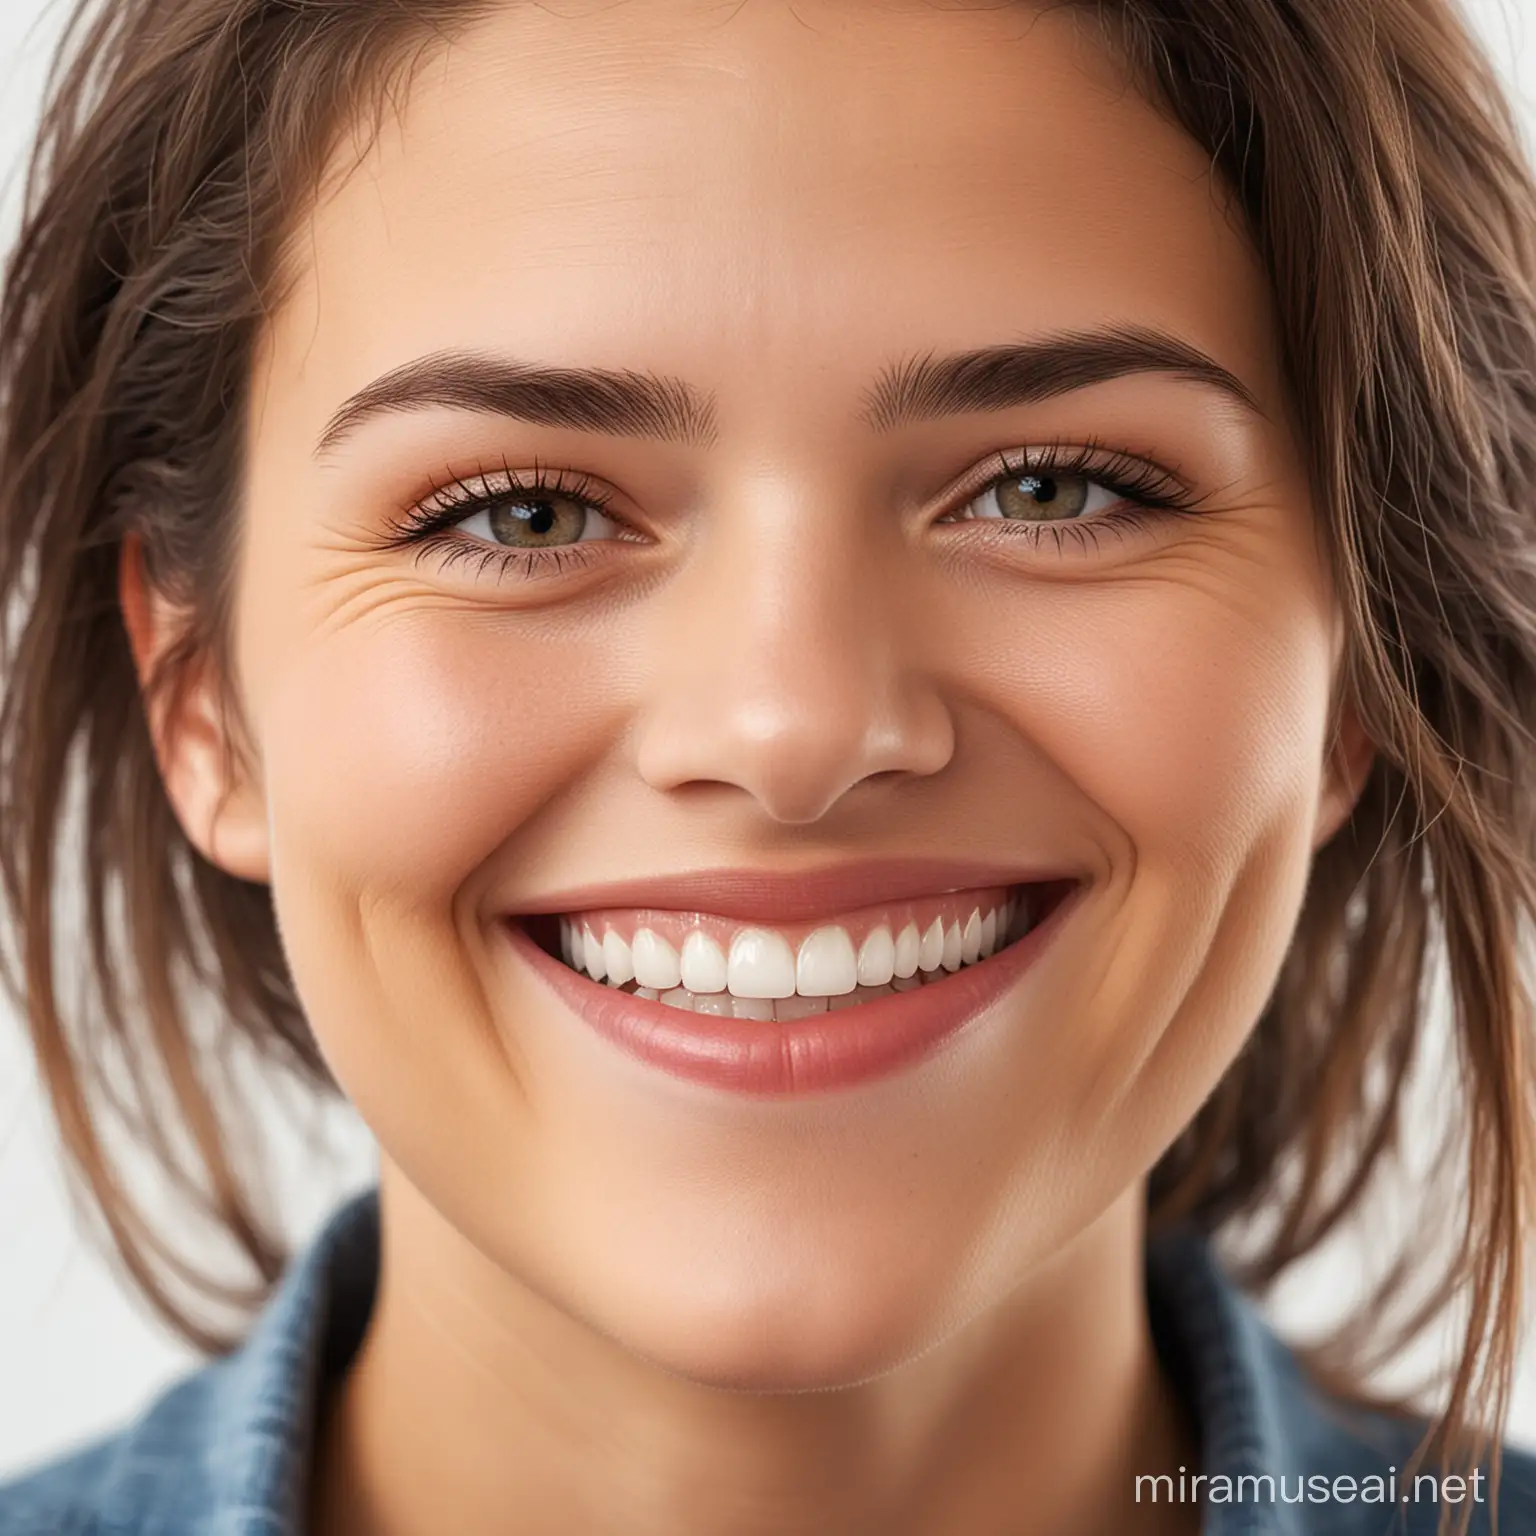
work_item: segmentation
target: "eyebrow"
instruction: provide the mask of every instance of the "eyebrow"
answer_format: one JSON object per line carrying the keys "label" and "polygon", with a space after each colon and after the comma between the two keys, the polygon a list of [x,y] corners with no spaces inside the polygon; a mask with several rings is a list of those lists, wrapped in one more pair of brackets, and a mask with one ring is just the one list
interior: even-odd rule
{"label": "eyebrow", "polygon": [[[347,400],[326,425],[315,447],[317,457],[330,451],[365,422],[380,415],[436,407],[496,415],[541,425],[702,445],[712,442],[718,429],[715,399],[681,379],[628,370],[554,367],[480,352],[434,352],[384,374]],[[1265,415],[1253,393],[1236,376],[1183,339],[1155,329],[1131,326],[1067,333],[937,356],[931,351],[886,365],[865,395],[861,419],[876,432],[886,432],[910,422],[1035,403],[1127,375],[1152,372],[1172,374],[1217,389],[1257,415]]]}
{"label": "eyebrow", "polygon": [[502,416],[537,424],[617,435],[706,444],[715,434],[714,403],[683,381],[626,370],[567,368],[527,363],[509,358],[469,352],[438,352],[391,370],[348,399],[329,421],[316,444],[316,456],[326,454],[364,422],[381,414],[437,407]]}
{"label": "eyebrow", "polygon": [[1218,390],[1259,416],[1265,415],[1254,393],[1237,377],[1194,346],[1172,334],[1145,327],[1125,326],[1056,335],[936,357],[932,352],[888,366],[865,396],[864,420],[877,431],[888,431],[910,421],[1031,404],[1125,376],[1150,372],[1176,375]]}

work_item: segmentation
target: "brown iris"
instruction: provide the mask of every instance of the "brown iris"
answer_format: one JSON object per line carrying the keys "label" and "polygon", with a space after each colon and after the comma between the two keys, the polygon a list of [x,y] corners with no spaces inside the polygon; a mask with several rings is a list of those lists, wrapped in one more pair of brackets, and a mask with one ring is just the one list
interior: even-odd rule
{"label": "brown iris", "polygon": [[1082,511],[1087,501],[1090,482],[1082,476],[1057,476],[1025,474],[996,483],[994,490],[1001,517],[1028,520],[1051,520],[1075,517]]}
{"label": "brown iris", "polygon": [[513,547],[532,548],[573,543],[579,540],[585,527],[588,509],[585,503],[559,494],[542,493],[537,495],[495,502],[488,509],[488,521],[493,534],[500,543]]}

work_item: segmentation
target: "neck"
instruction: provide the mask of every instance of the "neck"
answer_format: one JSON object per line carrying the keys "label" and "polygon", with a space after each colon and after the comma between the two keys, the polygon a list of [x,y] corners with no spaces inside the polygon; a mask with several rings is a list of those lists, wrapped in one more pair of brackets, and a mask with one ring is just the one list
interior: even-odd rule
{"label": "neck", "polygon": [[1156,1364],[1145,1313],[1140,1188],[1133,1189],[1002,1303],[917,1359],[873,1380],[838,1390],[778,1394],[734,1392],[675,1378],[586,1327],[479,1255],[386,1161],[381,1173],[381,1270],[377,1298],[360,1353],[327,1408],[317,1446],[309,1528],[318,1536],[422,1536],[448,1529],[465,1536],[581,1531],[592,1536],[781,1536],[785,1533],[899,1536],[1108,1536],[1132,1527],[1151,1536],[1190,1536],[1190,1510],[1130,1508],[1135,1476],[1199,1464],[1192,1434]]}

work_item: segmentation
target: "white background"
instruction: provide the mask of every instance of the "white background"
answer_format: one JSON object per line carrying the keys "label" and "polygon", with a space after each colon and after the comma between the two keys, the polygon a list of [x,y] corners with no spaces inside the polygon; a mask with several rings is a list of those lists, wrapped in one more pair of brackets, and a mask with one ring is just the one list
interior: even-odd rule
{"label": "white background", "polygon": [[[124,1292],[80,1235],[59,1174],[56,1147],[18,1021],[0,1010],[0,1477],[121,1423],[160,1387],[199,1362]],[[291,1240],[302,1241],[341,1195],[373,1179],[372,1140],[346,1108],[324,1111],[310,1129],[332,1149],[324,1156],[275,1109],[267,1115],[280,1204]],[[9,183],[0,212],[0,245],[8,243],[16,204],[14,170],[25,151],[61,6],[54,0],[0,0],[0,173]],[[1279,1322],[1294,1332],[1311,1330],[1349,1301],[1369,1238],[1356,1232],[1287,1279],[1272,1307]],[[1520,14],[1533,0],[1469,0],[1469,9],[1521,103],[1530,136],[1536,139],[1536,9]],[[1518,1382],[1510,1438],[1536,1447],[1536,1348],[1526,1347]]]}

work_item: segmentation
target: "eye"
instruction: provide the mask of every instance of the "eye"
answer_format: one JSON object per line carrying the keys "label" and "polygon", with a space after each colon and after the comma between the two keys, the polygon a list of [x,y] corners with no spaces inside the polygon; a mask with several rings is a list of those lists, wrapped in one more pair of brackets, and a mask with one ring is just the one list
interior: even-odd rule
{"label": "eye", "polygon": [[1114,547],[1125,548],[1132,539],[1169,525],[1174,519],[1196,514],[1200,498],[1177,474],[1150,460],[1091,441],[1079,444],[1058,443],[995,455],[990,479],[970,478],[968,498],[937,520],[943,524],[987,523],[995,536],[1024,540],[1025,546],[1068,558],[1093,554],[1113,539]]}
{"label": "eye", "polygon": [[967,503],[954,520],[1005,519],[1038,522],[1073,520],[1105,511],[1125,498],[1121,495],[1082,474],[1055,474],[1030,471],[1011,471],[992,481]]}
{"label": "eye", "polygon": [[642,540],[624,520],[608,511],[609,491],[586,476],[535,466],[531,472],[516,471],[504,465],[500,470],[450,482],[438,488],[428,499],[403,510],[389,522],[386,548],[415,547],[419,558],[435,557],[444,571],[469,561],[475,575],[519,573],[526,577],[570,568],[596,557],[596,544]]}
{"label": "eye", "polygon": [[462,533],[501,547],[527,550],[549,548],[617,536],[619,526],[594,503],[561,492],[534,491],[513,493],[485,499],[478,508],[453,525]]}

